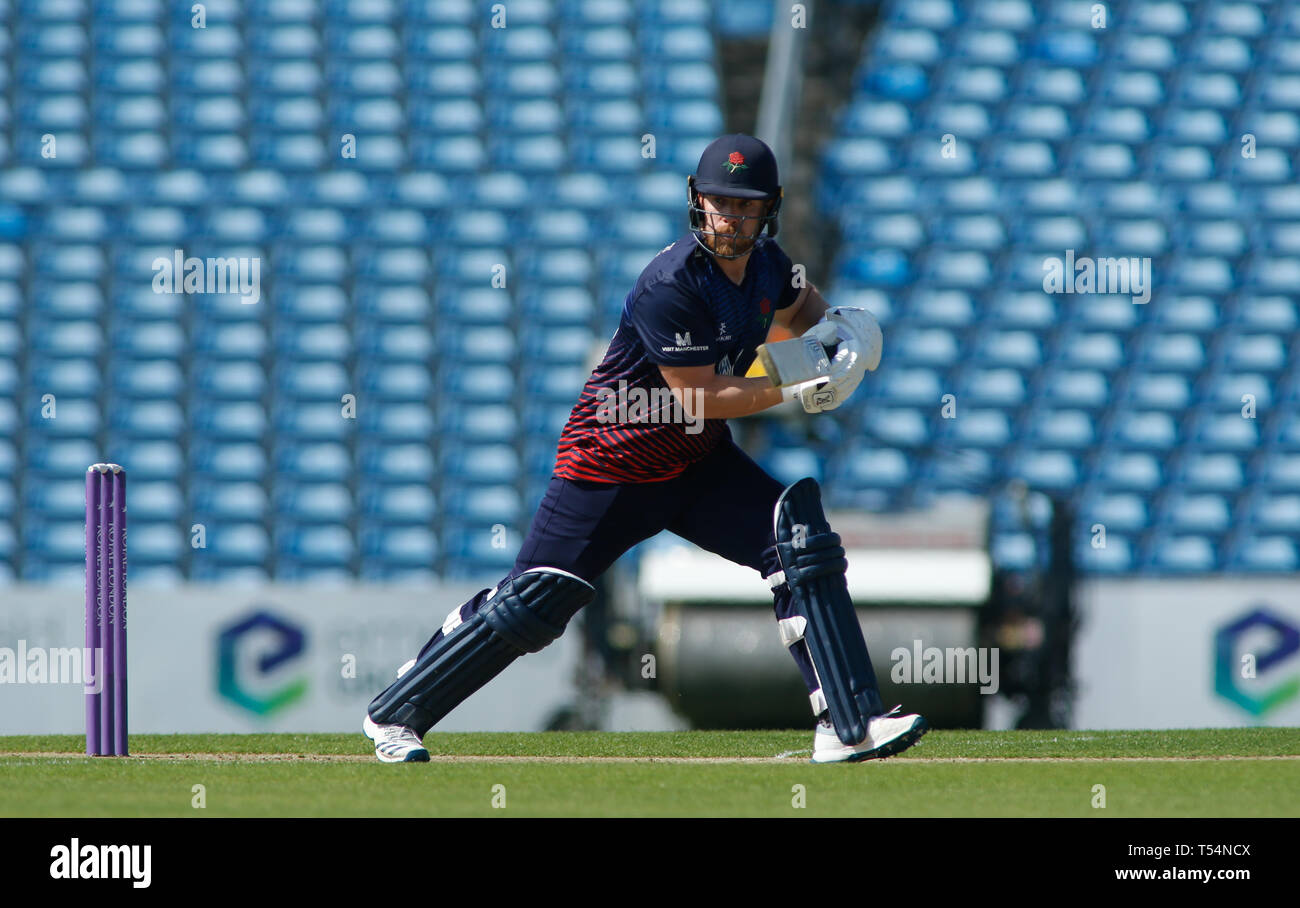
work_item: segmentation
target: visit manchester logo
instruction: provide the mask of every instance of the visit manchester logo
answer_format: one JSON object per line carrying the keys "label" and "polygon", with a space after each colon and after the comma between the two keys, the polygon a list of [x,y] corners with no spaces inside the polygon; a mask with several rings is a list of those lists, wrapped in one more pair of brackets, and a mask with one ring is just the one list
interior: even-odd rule
{"label": "visit manchester logo", "polygon": [[1300,695],[1300,627],[1258,604],[1245,615],[1220,628],[1215,634],[1215,692],[1241,707],[1255,717],[1262,717]]}

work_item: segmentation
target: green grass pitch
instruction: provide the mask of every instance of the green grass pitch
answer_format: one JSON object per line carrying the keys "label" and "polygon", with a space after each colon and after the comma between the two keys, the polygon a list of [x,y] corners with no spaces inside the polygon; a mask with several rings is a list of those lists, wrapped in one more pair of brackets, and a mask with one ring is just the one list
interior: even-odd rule
{"label": "green grass pitch", "polygon": [[[1300,816],[1300,728],[1253,728],[1153,731],[932,731],[914,749],[886,761],[816,766],[809,764],[810,731],[635,733],[432,733],[426,737],[432,763],[381,765],[362,735],[135,735],[128,758],[88,758],[80,736],[0,737],[0,815],[21,817],[304,816],[457,816],[1026,817],[1231,817]],[[1096,786],[1104,786],[1105,807],[1099,807]]]}

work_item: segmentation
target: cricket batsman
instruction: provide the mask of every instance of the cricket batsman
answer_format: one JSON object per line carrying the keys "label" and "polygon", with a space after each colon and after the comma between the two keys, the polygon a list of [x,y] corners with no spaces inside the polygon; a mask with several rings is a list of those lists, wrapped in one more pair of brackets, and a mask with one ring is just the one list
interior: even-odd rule
{"label": "cricket batsman", "polygon": [[[782,194],[775,157],[762,140],[735,133],[710,143],[687,182],[689,231],[649,262],[625,300],[621,320],[603,359],[591,374],[560,436],[553,475],[509,574],[450,613],[419,653],[370,704],[362,725],[382,762],[429,761],[422,738],[438,721],[523,654],[539,651],[559,637],[572,617],[595,597],[592,583],[628,549],[666,529],[707,550],[759,572],[771,585],[778,634],[803,674],[816,722],[812,762],[823,763],[891,757],[915,743],[929,728],[922,716],[885,710],[845,579],[845,551],[823,514],[819,486],[809,477],[784,488],[734,443],[727,421],[792,401],[814,416],[837,409],[881,359],[882,334],[875,318],[864,308],[830,307],[812,284],[798,281],[790,259],[775,241]],[[821,363],[789,384],[775,386],[771,377],[745,377],[774,320],[797,337],[787,343],[815,349]],[[632,389],[657,405],[639,410],[613,404]]]}

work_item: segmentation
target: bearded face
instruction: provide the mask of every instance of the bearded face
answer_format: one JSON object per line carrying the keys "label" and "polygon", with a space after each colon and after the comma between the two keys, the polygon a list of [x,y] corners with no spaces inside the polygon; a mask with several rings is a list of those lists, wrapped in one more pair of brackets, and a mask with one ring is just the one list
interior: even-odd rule
{"label": "bearded face", "polygon": [[700,195],[700,204],[706,213],[706,220],[704,242],[715,253],[727,256],[743,255],[752,249],[763,226],[762,217],[767,213],[770,203],[761,199],[740,199],[725,197]]}

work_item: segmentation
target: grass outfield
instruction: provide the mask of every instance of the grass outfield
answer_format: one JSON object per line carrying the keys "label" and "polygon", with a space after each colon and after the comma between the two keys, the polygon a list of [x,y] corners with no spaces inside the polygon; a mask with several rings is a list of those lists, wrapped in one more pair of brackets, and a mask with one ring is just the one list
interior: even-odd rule
{"label": "grass outfield", "polygon": [[[1161,731],[933,731],[907,753],[889,760],[815,767],[807,762],[812,734],[802,731],[631,733],[433,733],[425,739],[434,760],[428,764],[385,765],[375,761],[369,741],[357,735],[134,735],[131,758],[87,758],[81,736],[0,737],[0,815],[29,817],[282,816],[1110,816],[1233,817],[1300,816],[1300,729],[1253,728]],[[1106,808],[1093,808],[1095,785],[1105,785]],[[195,785],[203,785],[204,809],[194,807]]]}

